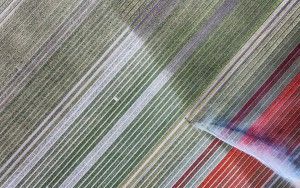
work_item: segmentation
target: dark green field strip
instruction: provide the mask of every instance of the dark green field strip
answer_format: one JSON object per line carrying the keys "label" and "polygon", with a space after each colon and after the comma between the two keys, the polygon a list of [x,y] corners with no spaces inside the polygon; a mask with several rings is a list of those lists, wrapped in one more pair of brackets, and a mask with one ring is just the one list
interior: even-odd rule
{"label": "dark green field strip", "polygon": [[[252,30],[243,29],[246,27],[250,27],[252,26],[247,23],[249,22],[243,22],[244,18],[238,22],[233,22],[230,16],[227,20],[228,20],[228,24],[225,25],[218,30],[224,30],[224,32],[215,32],[212,36],[211,34],[209,46],[205,46],[199,50],[198,54],[201,56],[204,54],[212,55],[211,59],[207,60],[211,62],[211,64],[208,64],[209,68],[212,68],[212,70],[219,70],[225,65],[220,63],[215,63],[215,64],[212,62],[228,61],[233,54],[234,54],[233,50],[237,50],[237,48],[241,46],[242,43],[246,41],[246,40],[245,36],[249,36],[251,34],[248,32]],[[220,42],[220,44],[225,43],[229,43],[229,45],[236,44],[238,45],[234,46],[230,46],[232,51],[231,52],[227,51],[223,52],[224,51],[223,45],[219,45]],[[233,25],[234,25],[235,29],[237,29],[239,34],[236,36],[234,33],[230,32]],[[241,17],[243,16],[239,14],[245,14],[245,12],[244,11],[240,11],[238,15],[238,11],[233,17]],[[193,58],[193,61],[197,61],[197,59],[202,60],[202,59],[195,55]],[[252,7],[252,8],[249,12],[254,10],[258,7]],[[242,10],[244,9],[240,9],[238,10]],[[246,7],[246,5],[243,6]],[[251,23],[254,24],[254,22]],[[258,15],[260,14],[255,14]]]}
{"label": "dark green field strip", "polygon": [[[218,30],[225,31],[223,32],[218,32],[214,33],[211,37],[211,46],[214,48],[210,48],[210,55],[213,55],[211,62],[222,61],[229,61],[230,59],[237,50],[240,47],[244,44],[252,33],[257,30],[257,29],[270,13],[270,11],[264,11],[267,7],[263,6],[270,6],[271,1],[267,2],[264,4],[253,4],[253,1],[249,2],[249,3],[254,5],[251,6],[247,4],[241,4],[239,8],[231,16],[227,18],[226,23],[229,23],[224,25]],[[231,48],[223,48],[223,43],[229,44]],[[202,48],[198,53],[201,55],[207,48]],[[234,25],[236,33],[231,32]],[[192,57],[194,60],[199,59],[197,56]],[[254,21],[253,17],[259,19]],[[223,64],[215,64],[221,66]],[[247,18],[244,16],[248,14]],[[241,9],[243,11],[237,11]],[[265,14],[261,14],[262,11]],[[221,37],[222,41],[219,40]],[[251,18],[251,20],[246,20]],[[243,10],[247,9],[247,11]],[[234,34],[238,33],[238,35]],[[277,3],[274,4],[277,5]]]}
{"label": "dark green field strip", "polygon": [[[170,33],[175,36],[172,41],[168,42],[165,47],[160,50],[167,50],[171,49],[177,51],[182,48],[186,41],[188,41],[199,28],[205,24],[205,21],[210,18],[214,11],[213,11],[221,2],[214,0],[214,1],[208,2],[200,1],[202,2],[195,1],[191,1],[195,4],[188,4],[188,7],[186,7],[185,2],[181,2],[166,20],[158,29],[150,40],[155,40],[156,38],[165,37],[165,33],[166,34],[170,35]],[[201,15],[199,15],[199,11],[203,11]],[[156,48],[160,48],[159,46]],[[197,17],[197,19],[194,18]]]}
{"label": "dark green field strip", "polygon": [[[212,32],[207,41],[201,44],[193,55],[183,66],[179,71],[145,108],[87,174],[81,180],[77,186],[84,186],[117,187],[134,169],[157,144],[176,122],[183,118],[187,109],[209,85],[229,61],[278,5],[280,0],[260,1],[250,1],[242,0],[216,31]],[[191,2],[181,2],[159,28],[148,38],[146,33],[138,36],[145,41],[145,46],[138,50],[130,60],[108,85],[60,138],[57,143],[27,175],[18,186],[39,187],[51,186],[55,187],[62,183],[123,115],[191,37],[201,28],[221,3],[216,0],[212,2]],[[28,137],[57,105],[62,101],[64,97],[91,68],[105,51],[124,30],[124,23],[129,24],[133,22],[132,29],[139,24],[159,1],[154,1],[148,6],[149,1],[134,1],[126,2],[112,1],[99,5],[84,22],[42,68],[22,92],[0,116],[1,135],[0,142],[4,143],[0,154],[1,160],[0,164],[4,163],[9,157]],[[150,177],[154,171],[150,171],[137,184],[144,185],[159,186],[188,154],[190,149],[194,148],[203,138],[196,133],[187,131],[179,142],[184,142],[184,146],[174,144],[159,161],[167,164],[158,173],[154,178]],[[43,39],[38,39],[24,45],[28,53]],[[81,92],[87,91],[90,87],[102,73],[101,71]],[[287,51],[275,51],[271,54],[278,58],[283,56]],[[294,29],[287,38],[294,39],[299,32]],[[54,125],[64,118],[64,114],[71,109],[71,105],[56,121]],[[47,33],[31,31],[40,38],[47,35]],[[50,32],[52,26],[45,24],[40,26]],[[26,21],[25,27],[38,27]],[[80,97],[70,99],[74,105]],[[114,95],[120,100],[114,102]],[[247,88],[242,88],[243,92],[248,92]],[[47,17],[42,16],[40,22]],[[259,61],[260,55],[254,60]],[[219,116],[226,112],[220,111]],[[265,62],[272,62],[272,58]],[[185,140],[188,135],[192,136]],[[232,104],[237,104],[232,100]],[[257,75],[263,77],[263,74]]]}
{"label": "dark green field strip", "polygon": [[[122,99],[119,100],[122,101]],[[126,96],[126,95],[125,94],[125,96]],[[107,108],[106,107],[106,109],[107,109]]]}
{"label": "dark green field strip", "polygon": [[[195,84],[194,84],[192,85],[197,85]],[[186,96],[191,96],[189,95],[188,95]],[[124,143],[124,141],[121,142]],[[102,164],[101,166],[103,167]],[[128,135],[130,135],[129,133]],[[110,156],[109,158],[111,158]],[[116,164],[118,164],[117,162]],[[116,182],[115,180],[114,182]],[[177,117],[178,117],[178,116],[177,115]],[[153,126],[153,125],[152,124],[152,126]],[[162,128],[162,127],[161,126],[161,128]],[[135,130],[136,130],[136,129],[135,128]],[[124,132],[124,134],[125,134],[125,133]],[[141,135],[142,135],[142,134],[141,133]],[[128,144],[127,143],[127,145],[128,145]],[[110,163],[111,165],[111,162]],[[132,164],[132,163],[131,162],[131,164]],[[119,175],[119,177],[120,177],[120,176]]]}
{"label": "dark green field strip", "polygon": [[[86,156],[84,155],[79,158],[76,158],[84,153],[87,154],[86,149],[87,148],[93,149],[91,148],[97,143],[96,141],[101,139],[107,132],[116,121],[116,120],[122,116],[125,111],[129,108],[132,103],[138,96],[143,88],[138,87],[133,90],[129,88],[129,89],[124,95],[119,98],[120,101],[124,101],[125,104],[122,104],[111,101],[112,102],[107,101],[107,105],[104,112],[101,114],[98,113],[104,109],[102,107],[96,111],[91,111],[92,113],[96,112],[94,116],[100,116],[95,118],[94,122],[88,121],[84,124],[80,122],[78,124],[84,128],[89,127],[84,132],[80,132],[74,133],[75,138],[72,139],[78,139],[74,141],[68,139],[68,143],[74,145],[79,145],[76,148],[70,147],[71,153],[65,152],[65,150],[61,151],[66,153],[63,155],[59,155],[55,158],[64,165],[69,165],[76,166],[75,161],[81,159]],[[99,125],[110,124],[110,127],[99,126]],[[139,86],[146,83],[142,83],[135,85],[133,81],[133,86]],[[83,133],[84,138],[78,137]],[[57,169],[58,166],[54,165],[54,166],[58,171],[62,169]],[[61,156],[65,161],[60,160]],[[98,107],[97,103],[94,107]],[[49,173],[53,173],[52,169]],[[76,129],[72,132],[78,131]],[[47,176],[45,177],[53,180]],[[144,78],[142,76],[138,78]],[[91,142],[94,142],[92,146]],[[79,144],[83,142],[85,144]],[[100,138],[96,138],[100,136]],[[56,153],[53,154],[57,155]],[[99,101],[102,102],[102,100]],[[57,148],[60,149],[62,148]]]}

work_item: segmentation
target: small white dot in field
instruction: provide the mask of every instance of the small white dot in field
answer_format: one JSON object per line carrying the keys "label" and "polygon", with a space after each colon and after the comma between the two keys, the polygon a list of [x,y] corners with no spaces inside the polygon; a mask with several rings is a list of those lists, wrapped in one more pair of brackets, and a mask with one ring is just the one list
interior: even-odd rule
{"label": "small white dot in field", "polygon": [[118,102],[119,100],[115,95],[113,98],[114,101]]}

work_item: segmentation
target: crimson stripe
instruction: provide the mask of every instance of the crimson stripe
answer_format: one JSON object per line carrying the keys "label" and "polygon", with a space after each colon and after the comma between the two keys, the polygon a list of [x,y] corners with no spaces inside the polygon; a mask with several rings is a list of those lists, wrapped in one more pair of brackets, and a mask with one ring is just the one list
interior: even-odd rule
{"label": "crimson stripe", "polygon": [[[199,188],[203,188],[216,187],[219,185],[223,186],[227,184],[229,186],[224,186],[226,187],[230,187],[229,184],[230,185],[238,179],[238,182],[235,183],[235,185],[243,185],[247,183],[249,179],[250,180],[258,177],[258,173],[267,168],[264,166],[254,158],[235,148],[234,148],[229,151],[229,152],[221,161],[218,165],[212,172],[209,176],[209,178],[206,178],[199,186]],[[238,175],[236,176],[232,176],[229,174],[236,170],[238,170]],[[246,164],[245,161],[249,161]]]}
{"label": "crimson stripe", "polygon": [[[300,55],[300,44],[298,44],[295,48],[287,57],[277,68],[271,75],[264,83],[247,102],[241,109],[231,120],[229,123],[229,127],[232,128],[237,125],[237,123],[241,122],[250,112],[267,93],[283,75],[291,66]],[[214,140],[204,151],[188,169],[177,181],[173,186],[173,188],[176,188],[180,186],[178,185],[184,185],[193,178],[192,174],[196,174],[195,170],[197,165],[197,169],[200,169],[203,165],[204,163],[202,162],[204,157],[207,153],[211,153],[210,150],[212,150],[212,145],[216,142],[221,142],[219,139],[215,138]],[[220,144],[216,147],[220,147],[221,144]],[[207,178],[211,177],[209,175]]]}
{"label": "crimson stripe", "polygon": [[273,118],[275,114],[276,116],[281,114],[282,112],[282,108],[286,107],[285,103],[289,100],[294,99],[298,100],[297,98],[299,94],[297,91],[299,90],[300,84],[300,72],[288,85],[274,101],[270,105],[267,110],[263,112],[260,118],[253,124],[249,130],[253,132],[253,133],[262,131],[266,128],[265,126],[265,122],[272,122],[273,124],[272,118]]}
{"label": "crimson stripe", "polygon": [[251,137],[251,135],[258,135],[262,138],[267,138],[267,140],[271,142],[272,145],[276,144],[281,143],[281,145],[285,145],[289,144],[283,141],[288,137],[296,130],[297,130],[297,126],[298,122],[295,122],[295,118],[297,118],[298,112],[300,110],[300,106],[298,104],[300,101],[299,97],[300,81],[300,74],[298,74],[285,88],[279,95],[262,114],[253,124],[249,130],[250,136],[246,136],[242,139],[242,143],[247,144],[252,141],[255,141],[256,137]]}
{"label": "crimson stripe", "polygon": [[300,55],[300,44],[297,45],[297,46],[288,56],[277,68],[271,75],[255,93],[247,102],[237,114],[233,117],[229,123],[229,128],[233,128],[237,126],[253,109],[257,104],[267,93],[276,83],[291,66]]}
{"label": "crimson stripe", "polygon": [[[249,132],[257,132],[254,134],[259,134],[262,130],[263,127],[264,129],[263,133],[267,133],[269,137],[274,138],[273,134],[278,135],[278,126],[286,128],[280,135],[280,144],[292,133],[294,129],[300,128],[297,125],[299,116],[298,112],[300,108],[299,103],[299,93],[298,93],[300,86],[300,74],[298,74],[284,89],[279,95],[253,124],[249,130]],[[256,159],[240,151],[243,155],[247,155],[246,159],[242,160],[244,164],[240,164],[241,155],[235,155],[233,158],[230,153],[237,149],[233,148],[219,164],[210,174],[198,187],[215,187],[220,184],[229,186],[233,183],[239,187],[245,186],[249,180],[258,178],[261,174],[258,172],[265,171],[261,179],[257,181],[250,182],[252,187],[260,187],[271,177],[272,173],[271,169],[266,167]],[[237,176],[233,176],[225,179],[226,175],[235,170],[234,168],[240,166],[238,174],[241,174]],[[247,144],[249,140],[247,136],[240,141],[244,141],[247,140]],[[236,165],[225,165],[230,161]],[[247,178],[242,174],[247,173]],[[272,127],[271,131],[267,130]],[[214,182],[210,182],[213,178]],[[223,168],[220,167],[223,165]],[[248,162],[246,163],[244,161]]]}
{"label": "crimson stripe", "polygon": [[224,164],[217,172],[212,179],[212,181],[208,182],[202,187],[208,187],[206,188],[213,187],[214,187],[219,184],[223,182],[228,174],[229,168],[233,167],[237,158],[237,157],[241,155],[240,151],[239,151],[235,149],[231,149],[230,151],[234,154],[228,155],[221,160],[223,161],[222,164],[224,163]]}
{"label": "crimson stripe", "polygon": [[297,116],[292,123],[297,125],[295,127],[295,128],[292,133],[294,134],[292,135],[288,135],[290,140],[287,144],[286,149],[287,147],[287,151],[293,151],[296,147],[300,145],[300,122],[299,124],[300,120],[300,111],[298,111],[298,115]]}
{"label": "crimson stripe", "polygon": [[[231,187],[230,185],[232,184],[237,185],[235,184],[242,182],[246,183],[247,177],[249,177],[249,175],[244,173],[251,172],[252,172],[253,168],[257,168],[256,166],[257,164],[252,162],[254,159],[249,157],[248,155],[244,155],[243,151],[242,153],[241,151],[239,156],[236,156],[236,159],[240,159],[240,161],[235,163],[233,162],[232,162],[235,166],[230,169],[232,170],[227,172],[229,173],[226,173],[230,176],[227,179],[222,182],[223,187]],[[232,174],[233,171],[236,174]],[[239,163],[241,163],[242,162],[241,166]],[[247,161],[247,163],[244,162]],[[235,183],[236,181],[237,183]]]}
{"label": "crimson stripe", "polygon": [[[284,110],[284,114],[289,114],[290,112],[291,106],[297,106],[299,101],[299,100],[294,101],[289,101],[290,99],[294,99],[293,95],[295,95],[295,90],[296,92],[295,85],[297,88],[297,84],[296,86],[295,83],[299,83],[296,75],[296,78],[286,87],[282,93],[282,95],[280,94],[276,99],[270,106],[266,111],[271,111],[268,109],[276,109],[276,106],[273,105],[276,104],[280,106],[281,107],[279,108],[287,106],[283,102],[288,102],[288,109],[282,109],[280,110]],[[266,167],[262,176],[258,181],[253,182],[254,184],[250,186],[256,187],[260,187],[269,179],[272,174],[272,170]],[[227,182],[227,184],[230,185],[235,182],[233,181],[232,183],[232,180],[240,179],[237,177],[232,176],[230,181],[229,179],[229,184]],[[254,159],[254,158],[249,157],[251,161],[248,161],[249,159],[245,159],[247,160],[247,163],[251,163]],[[278,117],[287,121],[288,121],[291,119],[289,118],[282,117],[284,118]],[[240,183],[243,183],[238,185],[242,186],[246,183],[245,181],[247,180],[243,179],[243,182]],[[248,171],[251,171],[251,169],[246,169],[246,168],[242,170],[246,172]],[[270,113],[264,113],[266,112],[262,113],[265,114],[269,117]],[[295,121],[295,118],[294,118],[290,121]],[[262,126],[259,123],[260,127],[264,127],[266,126]],[[280,99],[280,103],[279,103],[277,99]],[[287,122],[286,122],[282,125],[287,124]],[[292,88],[292,92],[291,89],[288,88]],[[292,122],[289,124],[293,124]],[[287,134],[283,134],[286,135],[287,137]],[[279,112],[282,113],[282,112],[283,111]],[[274,117],[274,116],[275,115],[271,116]],[[268,124],[270,123],[268,122],[267,122]]]}
{"label": "crimson stripe", "polygon": [[[225,170],[228,164],[226,163],[230,162],[230,160],[225,160],[227,161],[223,160],[225,161],[221,160],[224,161],[219,163],[218,164],[213,170],[210,174],[210,176],[209,176],[203,181],[201,185],[204,187],[206,185],[211,183],[211,181],[215,180],[213,179],[219,177],[222,172],[223,174],[223,170]],[[238,150],[230,150],[226,156],[229,159],[233,156],[234,156],[237,151]]]}
{"label": "crimson stripe", "polygon": [[[243,163],[249,167],[239,164],[237,161],[234,166],[230,165],[231,166],[224,165],[227,169],[221,169],[220,166],[222,164],[228,163],[228,161],[232,161],[237,160],[241,158],[241,156],[235,156],[236,159],[232,159],[229,152],[227,155],[219,164],[209,176],[209,178],[199,185],[199,187],[213,187],[217,186],[216,183],[229,186],[233,183],[238,179],[238,181],[234,184],[238,186],[236,187],[241,187],[245,185],[249,179],[254,179],[259,177],[260,173],[256,173],[258,172],[265,171],[262,177],[259,181],[253,181],[251,186],[256,187],[260,187],[269,179],[272,174],[271,170],[263,165],[254,158],[247,155],[246,159],[242,159],[248,163]],[[299,87],[300,77],[299,75],[295,77],[283,91],[272,103],[257,121],[261,123],[254,123],[253,125],[261,127],[265,127],[265,124],[270,124],[270,121],[264,121],[263,125],[261,119],[267,119],[263,116],[271,117],[270,114],[273,118],[275,114],[277,115],[277,119],[283,119],[285,122],[275,122],[279,125],[286,126],[284,125],[296,125],[292,122],[298,122],[294,120],[298,117],[297,113],[298,109],[297,109],[296,113],[292,113],[292,115],[296,114],[296,118],[295,119],[293,115],[292,118],[281,115],[289,115],[294,108],[292,107],[298,107],[299,100],[288,101],[292,99],[295,99],[294,95],[298,96],[296,91],[298,91]],[[220,178],[219,177],[222,173],[221,177],[223,177],[231,172],[235,166],[239,166],[241,171],[239,176],[232,176],[226,179]],[[240,177],[244,172],[249,173],[248,178]],[[208,184],[211,179],[220,180],[212,184]],[[278,105],[280,111],[279,117],[277,114],[272,112],[278,112]],[[230,152],[237,149],[233,148]],[[277,126],[273,124],[272,127]],[[284,134],[285,137],[289,135]],[[268,119],[272,121],[272,118]],[[220,172],[218,174],[214,172]],[[286,104],[288,104],[287,109]],[[284,113],[281,112],[284,110]],[[281,108],[285,107],[285,109]]]}

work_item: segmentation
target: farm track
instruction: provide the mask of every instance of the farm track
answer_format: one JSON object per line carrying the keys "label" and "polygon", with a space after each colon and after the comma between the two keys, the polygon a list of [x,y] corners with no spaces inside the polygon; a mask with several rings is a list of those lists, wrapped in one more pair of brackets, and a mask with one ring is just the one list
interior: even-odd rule
{"label": "farm track", "polygon": [[[166,0],[124,1],[118,2],[105,0],[101,3],[92,0],[70,5],[65,1],[56,3],[35,26],[26,18],[11,22],[18,11],[24,11],[21,5],[4,24],[1,32],[13,39],[17,32],[9,32],[9,28],[37,28],[27,37],[21,33],[20,41],[24,41],[24,59],[35,59],[29,64],[25,64],[5,88],[1,91],[0,120],[0,187],[163,187],[180,186],[197,187],[221,161],[235,167],[232,162],[239,154],[230,159],[226,158],[232,147],[220,141],[216,141],[212,135],[197,129],[190,123],[196,120],[212,123],[230,120],[276,68],[299,41],[299,1],[295,0],[285,1],[269,0],[265,2],[254,1],[216,0],[210,2],[193,0],[178,1]],[[277,87],[265,92],[264,100],[245,116],[242,114],[245,122],[253,122],[265,108],[300,69],[299,64],[293,64],[278,80]],[[262,166],[262,173],[255,176],[259,185],[267,184],[272,178],[273,172]],[[245,184],[244,179],[228,179],[227,186],[236,183]],[[53,18],[53,25],[47,25],[45,21]],[[278,185],[286,183],[281,178],[277,178]],[[246,161],[259,164],[246,156]],[[44,33],[40,31],[39,27],[47,29]],[[32,42],[29,36],[37,36]],[[227,177],[224,173],[217,176]],[[77,23],[71,21],[80,18]],[[246,165],[245,170],[252,171]],[[188,170],[194,162],[194,167]],[[221,181],[215,181],[216,186]],[[201,101],[200,105],[194,102]],[[25,81],[19,84],[19,80]]]}

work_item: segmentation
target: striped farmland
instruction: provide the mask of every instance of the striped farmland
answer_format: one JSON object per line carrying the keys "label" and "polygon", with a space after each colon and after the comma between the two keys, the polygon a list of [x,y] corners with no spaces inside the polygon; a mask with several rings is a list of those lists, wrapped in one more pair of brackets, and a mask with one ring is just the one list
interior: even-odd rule
{"label": "striped farmland", "polygon": [[[296,177],[291,177],[269,161],[248,151],[236,143],[246,144],[253,141],[247,135],[264,130],[264,136],[299,152],[299,120],[298,109],[300,61],[299,57],[300,31],[300,0],[214,0],[210,1],[198,0],[89,0],[85,1],[79,0],[0,0],[0,162],[0,187],[293,187],[298,185],[299,166],[297,153],[292,155]],[[222,137],[225,129],[235,133]]]}

